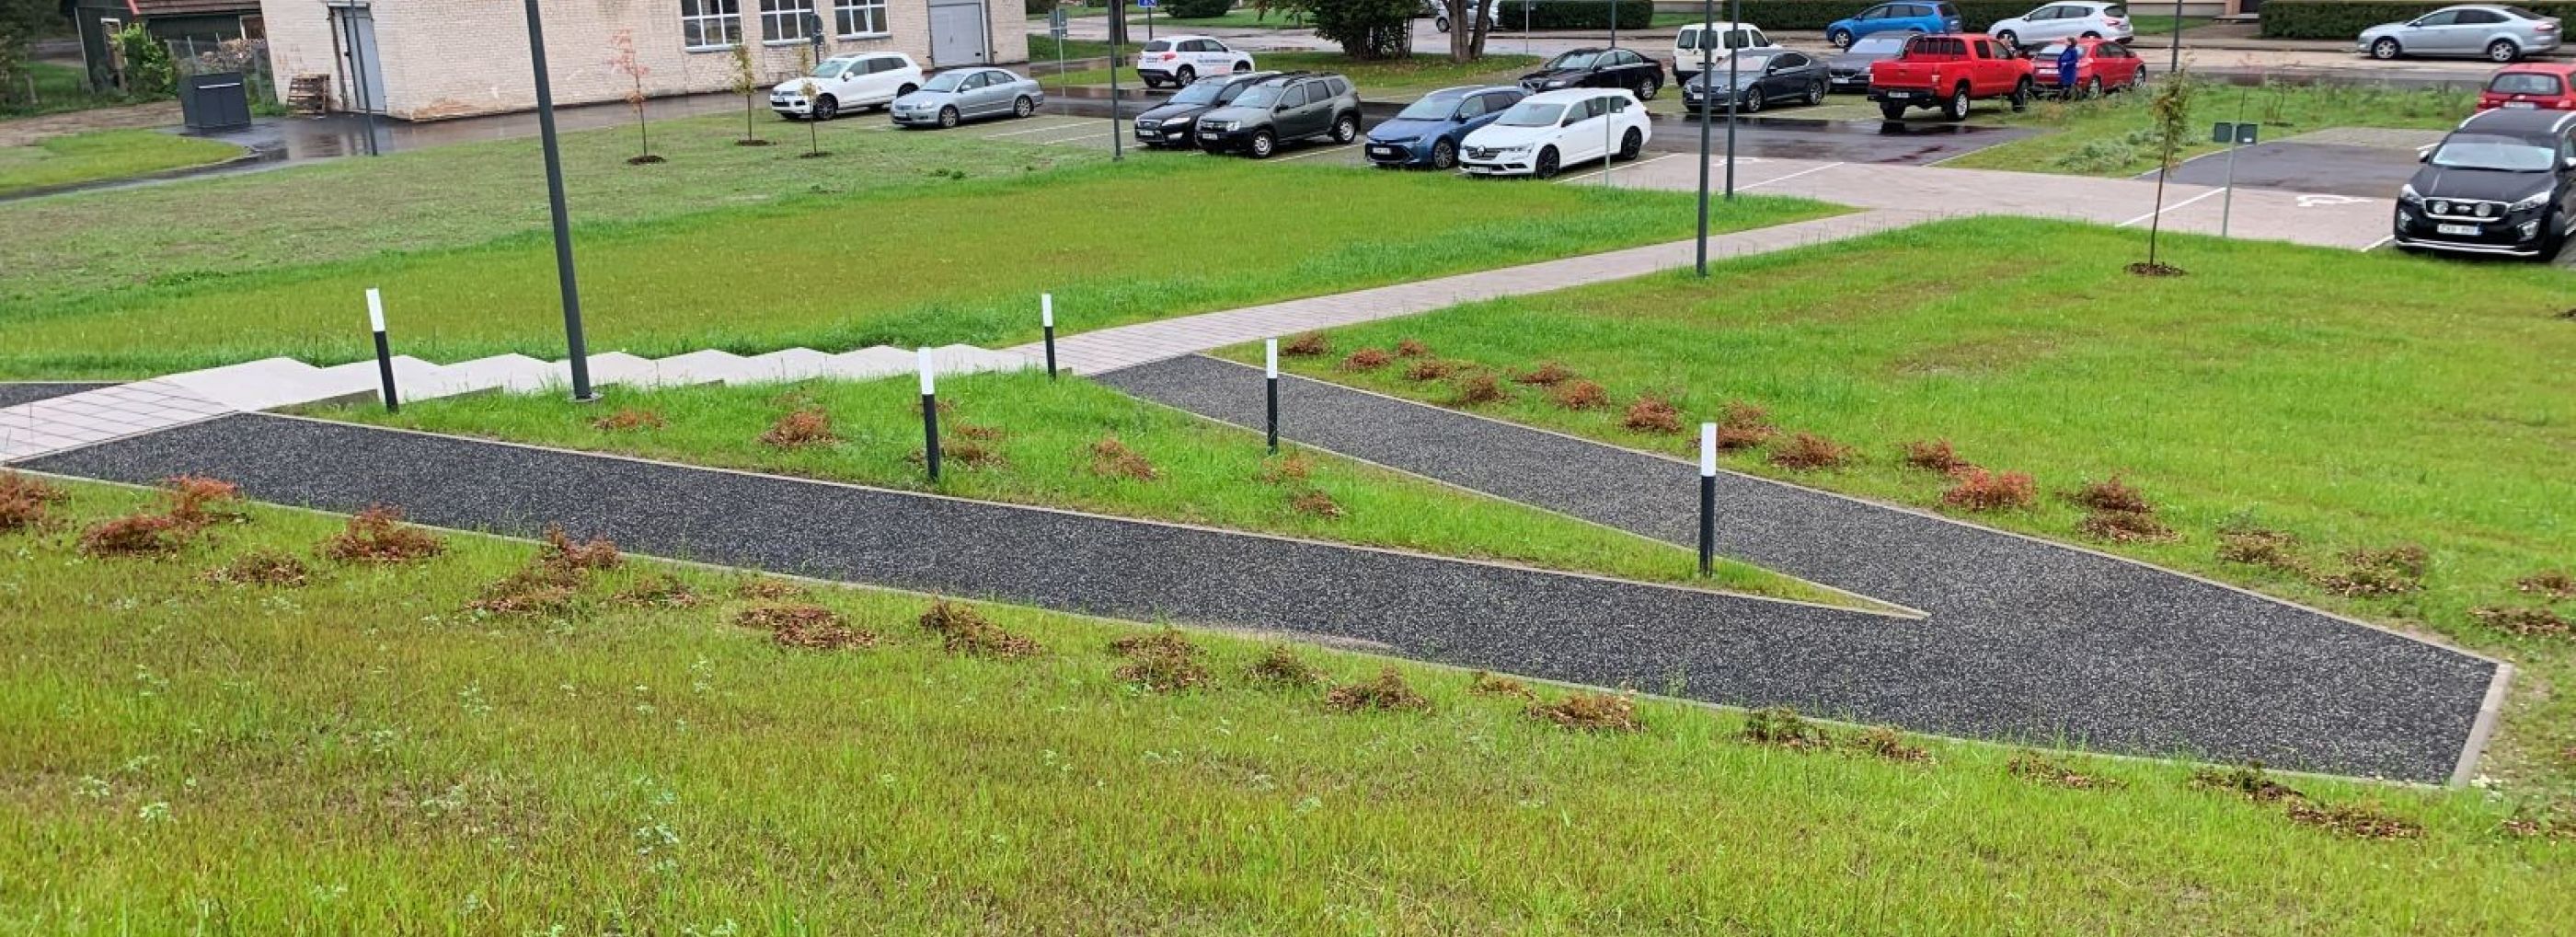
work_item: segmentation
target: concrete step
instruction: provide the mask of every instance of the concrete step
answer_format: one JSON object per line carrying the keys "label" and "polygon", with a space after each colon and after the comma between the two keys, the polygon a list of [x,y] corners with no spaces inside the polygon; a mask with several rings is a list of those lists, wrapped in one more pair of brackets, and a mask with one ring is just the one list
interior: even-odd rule
{"label": "concrete step", "polygon": [[880,345],[833,355],[825,367],[825,375],[835,379],[859,381],[870,380],[914,372],[917,368],[915,351]]}
{"label": "concrete step", "polygon": [[814,349],[797,347],[750,357],[745,361],[751,368],[744,376],[726,380],[730,384],[766,383],[804,380],[823,376],[832,356]]}
{"label": "concrete step", "polygon": [[446,366],[443,375],[430,385],[417,388],[407,385],[402,390],[413,399],[424,399],[511,388],[532,382],[537,386],[542,386],[551,366],[549,362],[530,356],[512,353],[469,360]]}
{"label": "concrete step", "polygon": [[759,373],[759,367],[743,356],[719,350],[708,349],[653,360],[657,372],[652,383],[656,386],[677,386],[731,381]]}
{"label": "concrete step", "polygon": [[932,349],[933,368],[939,374],[1018,370],[1035,366],[1039,363],[1016,353],[991,350],[964,344],[953,344]]}
{"label": "concrete step", "polygon": [[331,397],[346,392],[333,390],[328,379],[321,376],[321,369],[292,358],[276,357],[166,376],[159,380],[237,410],[254,411]]}
{"label": "concrete step", "polygon": [[[368,360],[322,368],[315,375],[315,390],[329,395],[295,403],[329,403],[371,401],[381,402],[381,377],[377,362]],[[409,400],[414,389],[440,386],[449,380],[447,368],[410,356],[397,355],[392,360],[398,394]]]}

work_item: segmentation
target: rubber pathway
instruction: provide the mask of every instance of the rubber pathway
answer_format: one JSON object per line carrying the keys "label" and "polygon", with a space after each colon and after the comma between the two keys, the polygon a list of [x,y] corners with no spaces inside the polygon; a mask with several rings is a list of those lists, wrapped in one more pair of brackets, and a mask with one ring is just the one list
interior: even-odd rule
{"label": "rubber pathway", "polygon": [[[1866,621],[1866,633],[1824,635],[1813,645],[1748,645],[1734,641],[1730,622],[1695,622],[1708,650],[1668,664],[1697,696],[1747,704],[1784,703],[1919,729],[1990,736],[2064,733],[2083,745],[2129,752],[2181,754],[2317,771],[2440,782],[2470,763],[2477,721],[2500,667],[2490,660],[2161,569],[1913,512],[1732,473],[1720,475],[1720,551],[1749,562],[1928,612],[1923,622]],[[1695,542],[1695,465],[1313,381],[1283,381],[1283,435],[1311,445],[1678,543]],[[1187,357],[1112,372],[1098,379],[1134,394],[1231,423],[1261,425],[1260,372],[1206,357]]]}

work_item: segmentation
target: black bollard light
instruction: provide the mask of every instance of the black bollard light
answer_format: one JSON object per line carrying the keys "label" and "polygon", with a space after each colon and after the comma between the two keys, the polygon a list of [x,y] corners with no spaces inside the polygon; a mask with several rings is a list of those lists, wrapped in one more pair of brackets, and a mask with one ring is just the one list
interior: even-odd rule
{"label": "black bollard light", "polygon": [[926,443],[925,452],[929,479],[935,483],[940,479],[941,465],[940,435],[938,430],[932,349],[925,347],[917,350],[920,392]]}
{"label": "black bollard light", "polygon": [[1055,327],[1052,306],[1052,295],[1042,293],[1041,315],[1044,340],[1045,364],[1047,374],[1051,380],[1056,379],[1058,372],[1055,342]]}
{"label": "black bollard light", "polygon": [[382,401],[387,413],[398,413],[399,407],[395,377],[385,319],[379,289],[371,287],[365,291],[370,323],[380,378]]}
{"label": "black bollard light", "polygon": [[1698,534],[1699,570],[1701,577],[1713,575],[1715,488],[1716,477],[1717,429],[1716,423],[1704,423],[1702,428],[1700,462],[1700,508]]}
{"label": "black bollard light", "polygon": [[1266,359],[1266,403],[1268,452],[1274,455],[1279,452],[1279,373],[1277,340],[1273,338],[1265,341]]}

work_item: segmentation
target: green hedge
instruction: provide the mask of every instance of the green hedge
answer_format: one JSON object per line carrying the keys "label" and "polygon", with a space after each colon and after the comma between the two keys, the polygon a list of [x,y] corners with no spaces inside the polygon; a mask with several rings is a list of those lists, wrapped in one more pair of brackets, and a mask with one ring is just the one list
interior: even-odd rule
{"label": "green hedge", "polygon": [[[2455,4],[2412,0],[2271,0],[2262,6],[2260,22],[2263,37],[2354,40],[2367,27],[2403,21]],[[2512,5],[2576,24],[2576,2],[2517,2]]]}
{"label": "green hedge", "polygon": [[[1526,22],[1523,7],[1527,6],[1526,21],[1531,30],[1608,29],[1614,4],[1594,2],[1560,2],[1556,0],[1506,0],[1499,5],[1502,23],[1517,31]],[[1642,30],[1649,28],[1654,15],[1653,0],[1620,0],[1615,4],[1620,28]]]}
{"label": "green hedge", "polygon": [[1231,11],[1234,0],[1165,0],[1161,4],[1162,11],[1175,19],[1204,19],[1220,17]]}

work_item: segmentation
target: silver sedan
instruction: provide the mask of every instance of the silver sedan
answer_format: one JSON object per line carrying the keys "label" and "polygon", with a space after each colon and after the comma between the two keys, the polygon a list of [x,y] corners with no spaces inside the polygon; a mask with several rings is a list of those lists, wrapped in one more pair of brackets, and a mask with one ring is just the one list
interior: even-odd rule
{"label": "silver sedan", "polygon": [[2517,7],[2481,4],[2446,7],[2405,22],[2382,24],[2362,31],[2356,50],[2385,61],[2405,56],[2447,57],[2482,57],[2498,63],[2510,63],[2527,55],[2547,53],[2561,44],[2561,21]]}
{"label": "silver sedan", "polygon": [[1029,117],[1044,103],[1044,92],[1039,83],[1002,68],[975,67],[942,72],[929,78],[919,89],[896,99],[889,108],[889,115],[896,125],[953,127],[965,119],[1001,115]]}

